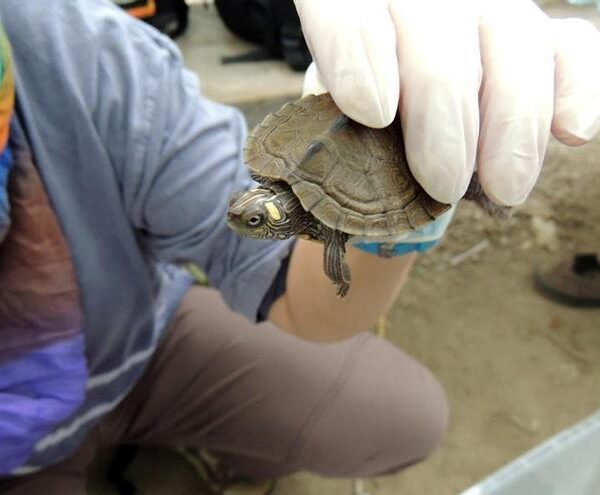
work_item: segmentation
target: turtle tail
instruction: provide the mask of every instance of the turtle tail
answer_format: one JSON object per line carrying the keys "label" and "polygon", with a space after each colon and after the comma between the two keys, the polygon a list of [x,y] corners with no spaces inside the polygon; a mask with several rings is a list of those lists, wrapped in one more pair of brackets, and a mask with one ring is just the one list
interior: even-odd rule
{"label": "turtle tail", "polygon": [[474,173],[472,177],[467,190],[463,198],[465,199],[476,202],[486,213],[493,217],[504,219],[510,218],[512,208],[496,204],[485,194],[478,178],[477,173]]}

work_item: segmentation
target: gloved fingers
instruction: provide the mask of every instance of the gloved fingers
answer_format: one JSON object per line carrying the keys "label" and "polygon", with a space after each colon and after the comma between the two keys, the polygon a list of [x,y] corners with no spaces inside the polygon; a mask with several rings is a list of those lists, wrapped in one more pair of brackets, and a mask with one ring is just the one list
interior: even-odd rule
{"label": "gloved fingers", "polygon": [[328,0],[324,1],[306,0],[294,0],[301,20],[306,40],[321,75],[324,86],[328,89],[339,108],[351,118],[366,125],[379,128],[389,125],[396,116],[397,111],[399,88],[395,30],[387,8],[387,0]]}
{"label": "gloved fingers", "polygon": [[592,139],[600,130],[600,33],[592,23],[581,19],[562,19],[551,21],[556,43],[556,86],[554,106],[554,116],[551,129],[554,136],[566,145],[580,145]]}
{"label": "gloved fingers", "polygon": [[489,198],[497,204],[511,206],[523,202],[531,191],[538,177],[548,142],[553,111],[554,89],[554,51],[549,20],[533,3],[514,0],[490,3],[480,22],[480,36],[483,70],[483,79],[480,100],[481,124],[478,158],[478,176],[483,189]]}
{"label": "gloved fingers", "polygon": [[474,13],[464,7],[464,2],[397,0],[390,3],[390,11],[397,30],[398,44],[398,62],[400,73],[400,110],[407,156],[413,175],[430,195],[439,201],[447,203],[456,202],[465,192],[474,169],[479,129],[479,117],[478,96],[481,74],[477,19]]}
{"label": "gloved fingers", "polygon": [[323,79],[317,68],[316,64],[312,62],[307,69],[305,75],[303,83],[303,87],[302,96],[313,95],[318,95],[329,92],[323,82]]}

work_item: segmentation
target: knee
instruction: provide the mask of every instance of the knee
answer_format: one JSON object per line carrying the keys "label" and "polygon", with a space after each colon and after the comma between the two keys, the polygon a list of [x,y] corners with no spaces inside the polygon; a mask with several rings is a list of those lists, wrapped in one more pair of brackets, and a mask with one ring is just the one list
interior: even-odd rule
{"label": "knee", "polygon": [[426,458],[438,447],[444,437],[448,420],[448,405],[442,386],[426,368],[395,347],[383,341],[365,338],[360,355],[354,355],[350,371],[315,412],[302,431],[289,457],[293,470],[311,470],[323,475],[339,477],[369,477],[392,473]]}
{"label": "knee", "polygon": [[413,423],[415,430],[414,448],[413,450],[414,458],[411,462],[417,462],[426,458],[432,454],[441,444],[445,436],[447,430],[449,415],[449,408],[447,398],[444,389],[438,380],[428,371],[429,379],[427,385],[424,390],[420,390],[414,402]]}
{"label": "knee", "polygon": [[393,473],[427,458],[439,445],[444,437],[448,420],[448,407],[446,397],[442,387],[429,371],[419,365],[416,379],[408,381],[385,380],[385,384],[354,390],[351,398],[331,404],[328,412],[319,419],[305,438],[297,458],[298,468],[311,470],[323,475],[339,477],[374,477]]}
{"label": "knee", "polygon": [[399,390],[380,403],[378,431],[373,435],[374,442],[370,445],[374,454],[368,457],[360,468],[360,476],[379,476],[394,473],[429,457],[439,446],[443,440],[447,429],[449,413],[448,402],[442,386],[428,370],[422,369],[422,379],[410,390]]}

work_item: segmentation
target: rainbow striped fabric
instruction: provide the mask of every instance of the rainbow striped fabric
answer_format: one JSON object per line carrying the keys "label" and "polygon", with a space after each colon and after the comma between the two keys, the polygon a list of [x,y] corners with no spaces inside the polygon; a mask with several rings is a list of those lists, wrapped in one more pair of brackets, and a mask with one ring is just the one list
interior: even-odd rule
{"label": "rainbow striped fabric", "polygon": [[10,49],[8,41],[3,31],[0,30],[0,243],[3,240],[9,227],[10,223],[8,194],[6,190],[9,172],[12,165],[12,158],[8,143],[10,123],[14,106],[14,78],[12,69]]}

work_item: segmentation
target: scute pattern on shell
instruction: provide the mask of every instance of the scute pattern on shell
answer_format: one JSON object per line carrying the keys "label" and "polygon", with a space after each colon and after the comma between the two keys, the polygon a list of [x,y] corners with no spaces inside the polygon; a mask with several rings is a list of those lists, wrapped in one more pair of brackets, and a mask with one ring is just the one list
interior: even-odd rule
{"label": "scute pattern on shell", "polygon": [[372,129],[353,121],[342,114],[330,96],[325,95],[307,97],[288,104],[269,116],[250,133],[245,148],[245,160],[254,177],[260,182],[266,179],[282,181],[290,185],[304,208],[329,227],[352,235],[369,236],[397,235],[423,226],[448,210],[450,206],[436,201],[427,194],[411,175],[405,156],[399,119],[386,129]]}

